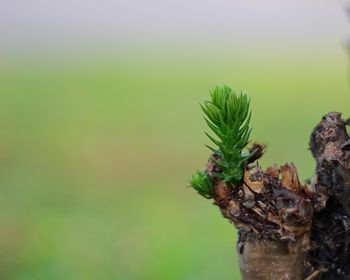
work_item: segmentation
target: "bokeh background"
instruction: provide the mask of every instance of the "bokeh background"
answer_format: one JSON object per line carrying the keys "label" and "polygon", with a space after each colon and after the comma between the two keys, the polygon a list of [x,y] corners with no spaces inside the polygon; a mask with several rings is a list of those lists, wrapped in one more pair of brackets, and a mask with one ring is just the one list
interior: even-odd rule
{"label": "bokeh background", "polygon": [[209,142],[203,132],[205,128],[199,104],[216,83],[227,83],[237,91],[246,90],[252,98],[253,120],[253,138],[268,145],[267,153],[260,163],[264,165],[294,161],[303,179],[311,176],[315,165],[307,148],[310,131],[322,115],[332,110],[342,111],[345,117],[350,116],[347,41],[350,32],[346,12],[349,3],[338,1],[306,0],[200,0],[115,0],[76,0],[42,1],[0,0],[0,10],[0,279],[124,279],[240,279],[235,248],[236,234],[233,226],[221,217],[217,208],[188,188],[188,180],[196,169],[202,168],[209,154],[204,145]]}

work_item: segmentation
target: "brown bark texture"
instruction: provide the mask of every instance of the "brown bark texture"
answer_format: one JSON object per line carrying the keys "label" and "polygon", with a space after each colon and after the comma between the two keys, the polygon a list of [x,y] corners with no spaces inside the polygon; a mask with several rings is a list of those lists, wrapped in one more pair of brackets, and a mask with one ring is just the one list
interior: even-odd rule
{"label": "brown bark texture", "polygon": [[316,161],[316,174],[306,183],[300,183],[296,168],[292,162],[281,166],[272,166],[264,170],[255,162],[263,155],[264,145],[254,144],[251,149],[256,152],[246,168],[241,184],[237,186],[229,185],[211,174],[220,173],[220,168],[214,163],[221,160],[213,154],[209,159],[205,171],[211,176],[214,184],[214,202],[220,209],[224,217],[231,221],[238,230],[238,236],[237,250],[239,255],[242,280],[263,280],[271,279],[282,280],[343,279],[350,279],[350,141],[346,129],[348,122],[343,120],[340,113],[332,112],[323,117],[319,124],[314,128],[310,138],[310,149]]}

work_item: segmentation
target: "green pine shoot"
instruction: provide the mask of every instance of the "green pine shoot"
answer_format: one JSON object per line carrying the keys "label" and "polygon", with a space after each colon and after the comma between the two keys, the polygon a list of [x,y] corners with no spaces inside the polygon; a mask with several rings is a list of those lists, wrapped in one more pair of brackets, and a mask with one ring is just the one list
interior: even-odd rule
{"label": "green pine shoot", "polygon": [[[214,175],[229,184],[240,185],[247,162],[251,154],[243,151],[248,143],[251,130],[249,125],[251,114],[249,106],[251,100],[243,93],[237,94],[229,87],[225,85],[218,85],[210,92],[211,100],[205,101],[203,105],[201,104],[202,109],[205,114],[205,120],[210,129],[215,135],[215,137],[207,133],[206,134],[216,147],[206,145],[211,151],[219,157],[219,160],[212,158],[213,162],[222,169],[222,173],[215,173]],[[200,194],[207,193],[208,187],[207,180],[198,180],[198,174],[202,174],[203,178],[208,177],[207,173],[198,171],[192,179],[191,184]],[[199,185],[202,181],[204,185]]]}
{"label": "green pine shoot", "polygon": [[191,181],[190,180],[191,185],[198,193],[207,198],[211,198],[213,191],[213,189],[210,177],[208,175],[205,171],[197,171],[195,175],[193,175]]}

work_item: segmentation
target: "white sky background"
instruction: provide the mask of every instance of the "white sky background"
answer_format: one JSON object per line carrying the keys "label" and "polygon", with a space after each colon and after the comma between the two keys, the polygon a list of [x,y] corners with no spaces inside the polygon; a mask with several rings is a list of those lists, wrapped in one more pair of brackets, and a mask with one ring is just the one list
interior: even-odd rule
{"label": "white sky background", "polygon": [[350,34],[350,25],[345,10],[349,6],[346,1],[334,0],[154,0],[61,0],[54,1],[44,0],[0,0],[0,50],[13,49],[26,51],[38,48],[69,48],[92,45],[97,46],[127,46],[136,47],[140,44],[144,46],[151,45],[174,44],[185,41],[201,44],[206,43],[215,43],[218,39],[222,42],[231,42],[242,45],[249,44],[257,46],[261,44],[316,44],[322,45],[343,43]]}

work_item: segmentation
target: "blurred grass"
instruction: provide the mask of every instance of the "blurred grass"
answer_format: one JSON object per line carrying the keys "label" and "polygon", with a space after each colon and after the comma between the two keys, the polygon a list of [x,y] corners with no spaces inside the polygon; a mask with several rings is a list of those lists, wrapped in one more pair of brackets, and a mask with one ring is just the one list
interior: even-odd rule
{"label": "blurred grass", "polygon": [[350,100],[347,77],[347,62],[342,52],[277,53],[252,55],[248,49],[234,55],[230,52],[201,54],[121,56],[95,60],[91,59],[84,63],[43,61],[1,64],[0,69],[0,118],[2,122],[0,148],[0,218],[0,279],[238,279],[239,275],[235,247],[235,232],[232,226],[221,217],[217,209],[186,186],[187,180],[196,169],[204,166],[208,153],[203,144],[208,143],[203,132],[205,128],[198,102],[208,96],[208,92],[214,84],[224,82],[239,90],[246,89],[252,98],[253,116],[253,138],[268,145],[267,153],[261,165],[294,161],[303,179],[313,174],[314,165],[307,147],[309,133],[322,115],[331,110],[343,111],[345,117],[350,115],[348,105]]}

